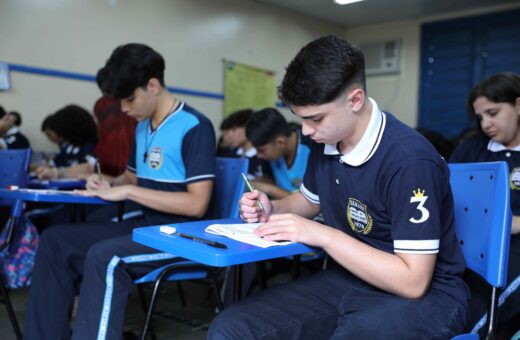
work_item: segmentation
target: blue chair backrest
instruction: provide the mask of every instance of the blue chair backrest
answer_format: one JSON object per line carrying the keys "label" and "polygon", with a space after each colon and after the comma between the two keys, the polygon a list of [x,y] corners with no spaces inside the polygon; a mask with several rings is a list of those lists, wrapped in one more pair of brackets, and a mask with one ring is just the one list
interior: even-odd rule
{"label": "blue chair backrest", "polygon": [[449,164],[451,174],[450,181],[454,199],[456,232],[465,258],[467,267],[481,276],[490,284],[495,287],[502,287],[506,285],[512,215],[510,205],[509,171],[506,162],[490,162],[486,163]]}
{"label": "blue chair backrest", "polygon": [[248,158],[224,158],[216,157],[216,177],[211,200],[210,205],[204,219],[239,218],[239,207],[238,203],[245,189],[245,184],[241,176],[242,172],[247,174],[248,166]]}
{"label": "blue chair backrest", "polygon": [[[9,185],[14,185],[23,188],[27,187],[28,179],[28,169],[31,156],[31,149],[20,149],[18,150],[0,150],[0,189],[6,189]],[[10,206],[13,201],[0,199],[0,206]]]}

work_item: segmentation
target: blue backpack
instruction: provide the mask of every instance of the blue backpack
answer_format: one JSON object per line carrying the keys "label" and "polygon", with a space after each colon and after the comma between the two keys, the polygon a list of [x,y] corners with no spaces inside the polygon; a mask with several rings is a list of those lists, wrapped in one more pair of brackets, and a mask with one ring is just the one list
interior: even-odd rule
{"label": "blue backpack", "polygon": [[[38,233],[34,225],[28,218],[22,217],[19,222],[19,226],[15,226],[9,246],[0,253],[0,273],[6,287],[11,289],[16,288],[21,288],[29,286],[31,282],[32,275],[36,252],[38,247],[39,239]],[[7,228],[3,228],[0,238],[0,245],[5,243],[7,236]]]}

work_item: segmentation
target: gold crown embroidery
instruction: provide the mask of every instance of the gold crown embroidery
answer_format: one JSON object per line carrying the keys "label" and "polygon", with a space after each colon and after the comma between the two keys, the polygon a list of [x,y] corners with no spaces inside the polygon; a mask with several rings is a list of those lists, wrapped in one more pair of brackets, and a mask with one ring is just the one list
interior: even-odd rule
{"label": "gold crown embroidery", "polygon": [[414,197],[424,197],[425,191],[426,190],[422,190],[419,188],[418,187],[417,191],[413,190]]}

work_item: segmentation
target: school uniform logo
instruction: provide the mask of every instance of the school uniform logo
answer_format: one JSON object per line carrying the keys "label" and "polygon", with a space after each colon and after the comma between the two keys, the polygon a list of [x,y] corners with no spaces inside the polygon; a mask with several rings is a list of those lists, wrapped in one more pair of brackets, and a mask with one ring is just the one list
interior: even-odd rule
{"label": "school uniform logo", "polygon": [[511,190],[520,190],[520,168],[516,167],[518,168],[513,168],[510,174],[510,186]]}
{"label": "school uniform logo", "polygon": [[354,232],[361,233],[365,235],[371,232],[373,224],[373,220],[368,211],[367,206],[358,200],[354,198],[349,198],[347,209],[347,219],[349,224],[351,228]]}
{"label": "school uniform logo", "polygon": [[155,147],[151,150],[150,154],[149,163],[150,168],[157,170],[160,168],[163,162],[162,149],[159,147]]}
{"label": "school uniform logo", "polygon": [[422,189],[418,188],[417,191],[413,190],[413,195],[410,199],[410,203],[419,203],[415,209],[419,210],[420,215],[418,219],[414,217],[410,218],[409,221],[413,223],[418,224],[426,221],[429,217],[429,212],[424,206],[425,203],[429,196],[425,196],[425,190],[420,190]]}

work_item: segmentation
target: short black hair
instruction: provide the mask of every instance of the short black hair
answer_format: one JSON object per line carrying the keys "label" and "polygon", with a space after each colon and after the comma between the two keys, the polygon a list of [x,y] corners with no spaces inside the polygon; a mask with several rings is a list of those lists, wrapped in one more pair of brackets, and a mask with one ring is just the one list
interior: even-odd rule
{"label": "short black hair", "polygon": [[78,146],[90,143],[97,144],[98,138],[98,132],[97,125],[92,115],[85,109],[77,105],[68,105],[56,111],[52,116],[46,118],[46,119],[42,125],[42,129],[50,129],[66,141],[76,146]]}
{"label": "short black hair", "polygon": [[8,114],[15,117],[14,125],[19,126],[21,126],[22,122],[22,118],[19,112],[15,111],[12,111]]}
{"label": "short black hair", "polygon": [[[15,111],[9,112],[9,114],[15,117],[14,125],[19,126],[21,125],[22,121],[21,115],[17,112]],[[4,117],[7,113],[3,107],[1,105],[0,107],[0,118]]]}
{"label": "short black hair", "polygon": [[227,117],[223,120],[220,126],[220,130],[227,130],[238,127],[245,127],[248,121],[253,114],[255,112],[251,109],[246,109],[238,111],[232,113]]}
{"label": "short black hair", "polygon": [[267,144],[271,142],[279,136],[290,136],[292,131],[285,118],[280,112],[273,108],[266,108],[253,114],[247,123],[246,128],[246,137],[256,148]]}
{"label": "short black hair", "polygon": [[50,114],[46,116],[42,122],[41,127],[41,131],[44,132],[46,131],[44,130],[50,129],[50,125],[51,125],[50,121],[51,121],[53,116],[54,115]]}
{"label": "short black hair", "polygon": [[161,55],[147,45],[135,43],[129,43],[131,44],[121,45],[114,50],[103,68],[98,71],[96,79],[97,83],[103,94],[120,99],[126,98],[132,95],[137,88],[146,86],[151,78],[156,78],[164,87],[164,79],[165,61]]}
{"label": "short black hair", "polygon": [[362,52],[347,41],[333,35],[327,35],[314,40],[302,48],[288,66],[282,83],[278,88],[278,95],[285,104],[292,106],[320,105],[334,101],[342,95],[346,89],[354,85],[361,87],[366,91],[365,61]]}

